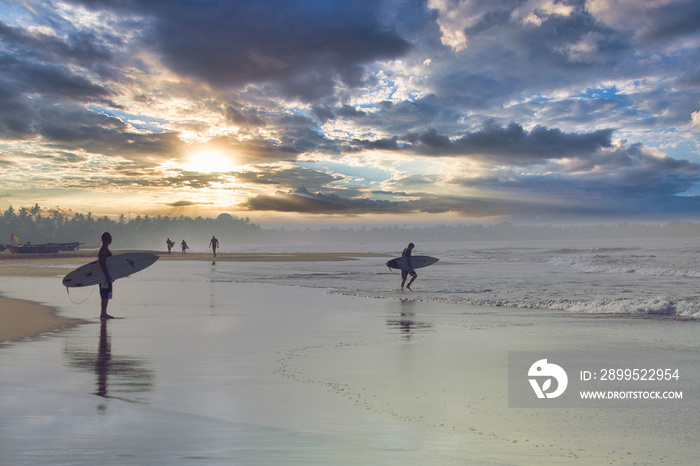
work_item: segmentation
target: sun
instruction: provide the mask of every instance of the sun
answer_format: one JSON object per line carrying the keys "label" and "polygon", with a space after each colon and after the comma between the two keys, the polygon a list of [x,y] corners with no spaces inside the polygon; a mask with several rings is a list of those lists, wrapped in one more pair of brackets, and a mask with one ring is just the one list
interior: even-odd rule
{"label": "sun", "polygon": [[230,157],[220,152],[212,151],[204,151],[200,152],[194,153],[188,157],[187,162],[180,167],[188,171],[203,173],[224,172],[231,171],[236,168],[236,167]]}

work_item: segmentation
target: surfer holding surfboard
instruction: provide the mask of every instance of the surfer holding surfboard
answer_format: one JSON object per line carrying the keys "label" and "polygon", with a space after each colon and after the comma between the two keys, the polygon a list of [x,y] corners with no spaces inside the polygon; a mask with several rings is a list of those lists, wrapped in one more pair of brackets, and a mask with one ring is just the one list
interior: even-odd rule
{"label": "surfer holding surfboard", "polygon": [[107,313],[107,308],[113,292],[113,282],[118,279],[127,277],[150,266],[158,260],[158,256],[145,252],[129,252],[113,255],[109,248],[113,238],[109,232],[104,232],[101,237],[102,245],[99,251],[97,260],[84,265],[70,272],[64,277],[62,282],[67,288],[99,285],[101,301],[101,319],[110,319],[114,318]]}
{"label": "surfer holding surfboard", "polygon": [[113,292],[113,280],[109,272],[106,261],[108,257],[112,256],[109,246],[112,241],[112,235],[108,232],[104,232],[101,237],[102,245],[98,253],[98,262],[105,277],[106,281],[100,284],[101,310],[100,319],[111,319],[114,317],[107,313],[107,308]]}
{"label": "surfer holding surfboard", "polygon": [[412,291],[411,288],[411,284],[417,279],[417,274],[414,269],[413,265],[411,261],[411,253],[415,246],[411,241],[403,251],[401,257],[405,258],[409,268],[402,270],[402,275],[401,288],[402,292],[406,281],[409,274],[412,278],[406,286],[407,289]]}
{"label": "surfer holding surfboard", "polygon": [[412,251],[415,246],[413,243],[409,243],[408,247],[403,250],[402,255],[403,256],[387,261],[385,265],[391,269],[399,269],[402,273],[401,290],[403,291],[406,281],[409,275],[412,277],[410,281],[406,287],[412,291],[411,284],[416,280],[417,275],[414,269],[428,266],[439,261],[438,258],[427,256],[413,256]]}

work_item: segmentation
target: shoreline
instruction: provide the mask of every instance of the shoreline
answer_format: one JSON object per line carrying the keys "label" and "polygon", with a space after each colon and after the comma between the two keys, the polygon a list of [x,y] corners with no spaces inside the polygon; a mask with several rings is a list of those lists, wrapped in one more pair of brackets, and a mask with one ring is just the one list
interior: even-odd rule
{"label": "shoreline", "polygon": [[[3,324],[0,328],[0,344],[33,338],[43,334],[65,330],[89,322],[81,319],[64,318],[58,315],[54,308],[23,299],[8,298],[0,295],[0,320]],[[0,276],[17,277],[40,277],[63,276],[74,269],[68,265],[96,260],[97,249],[89,250],[62,252],[55,254],[14,254],[7,252],[0,253]],[[216,261],[254,262],[287,261],[307,262],[326,261],[347,261],[362,257],[389,257],[381,254],[369,253],[218,253],[216,259],[211,252],[196,252],[183,255],[178,252],[170,254],[160,251],[147,251],[159,256],[159,260]],[[130,252],[126,250],[113,250],[114,254]]]}
{"label": "shoreline", "polygon": [[[184,254],[173,251],[170,255],[166,252],[157,250],[124,250],[112,249],[113,254],[132,252],[147,252],[158,256],[160,260],[210,261],[259,262],[275,261],[286,262],[290,261],[303,262],[347,261],[370,257],[394,257],[386,254],[362,252],[303,252],[235,253],[219,252],[215,258],[211,252],[191,252]],[[38,265],[47,266],[73,264],[97,260],[97,249],[75,251],[61,252],[54,254],[15,254],[7,252],[0,253],[0,271],[5,266]]]}

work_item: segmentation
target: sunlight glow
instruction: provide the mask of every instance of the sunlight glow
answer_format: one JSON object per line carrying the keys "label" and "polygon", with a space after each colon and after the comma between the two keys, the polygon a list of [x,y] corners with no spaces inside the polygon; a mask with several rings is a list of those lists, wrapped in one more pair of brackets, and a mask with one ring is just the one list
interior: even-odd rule
{"label": "sunlight glow", "polygon": [[213,151],[205,151],[195,153],[189,156],[186,164],[181,165],[182,168],[188,171],[202,173],[225,172],[233,171],[236,167],[231,159],[227,156],[219,152]]}

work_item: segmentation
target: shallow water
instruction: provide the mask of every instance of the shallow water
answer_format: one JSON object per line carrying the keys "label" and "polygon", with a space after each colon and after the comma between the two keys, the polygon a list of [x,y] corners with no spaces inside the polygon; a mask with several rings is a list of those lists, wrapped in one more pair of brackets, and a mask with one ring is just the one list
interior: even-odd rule
{"label": "shallow water", "polygon": [[[71,291],[70,300],[57,278],[0,278],[0,292],[10,297],[28,298],[57,307],[63,315],[90,319],[94,322],[54,335],[0,348],[0,464],[570,464],[692,463],[698,456],[695,441],[700,431],[697,402],[684,410],[524,410],[507,408],[507,352],[513,350],[631,350],[698,357],[697,328],[681,320],[615,318],[530,310],[434,303],[395,299],[376,299],[328,294],[324,289],[239,282],[261,272],[257,264],[177,262],[163,261],[134,277],[117,281],[109,313],[122,318],[100,324],[98,296],[85,289]],[[264,264],[264,271],[282,271],[287,277],[309,273],[332,274],[331,264],[304,265]],[[368,264],[352,260],[343,269],[354,274]]]}
{"label": "shallow water", "polygon": [[[431,242],[417,244],[413,254],[439,257],[441,262],[418,271],[419,277],[413,288],[416,293],[409,298],[433,302],[559,310],[575,313],[638,315],[664,315],[700,318],[700,298],[697,291],[700,287],[700,243],[694,238],[644,239],[625,238],[617,240],[495,241]],[[244,269],[221,270],[219,278],[241,281],[255,281],[324,288],[347,294],[393,299],[400,282],[400,272],[387,270],[382,258],[365,258],[357,261],[338,263],[316,263],[296,264],[295,268],[263,263],[252,264]],[[399,255],[404,245],[382,244],[306,245],[288,246],[284,251],[354,250]]]}

